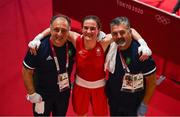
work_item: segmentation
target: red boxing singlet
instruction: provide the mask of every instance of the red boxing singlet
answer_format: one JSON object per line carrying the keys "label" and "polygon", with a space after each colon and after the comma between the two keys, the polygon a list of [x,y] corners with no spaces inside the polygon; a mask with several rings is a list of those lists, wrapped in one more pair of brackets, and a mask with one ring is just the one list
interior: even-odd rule
{"label": "red boxing singlet", "polygon": [[90,81],[94,81],[99,80],[105,78],[104,66],[105,58],[105,54],[103,49],[99,42],[97,42],[96,47],[91,50],[86,50],[84,47],[84,39],[79,36],[76,41],[76,66],[77,64],[76,72],[78,76],[79,76],[85,80]]}
{"label": "red boxing singlet", "polygon": [[[107,98],[105,94],[105,85],[104,87],[105,75],[104,68],[105,54],[103,49],[99,42],[97,42],[95,48],[94,48],[91,50],[86,50],[84,47],[84,39],[79,36],[76,41],[76,71],[77,75],[75,84],[73,89],[72,98],[72,102],[73,108],[76,114],[82,116],[82,115],[86,115],[88,112],[89,105],[91,102],[93,114],[95,116],[107,116],[108,114],[108,109]],[[98,88],[93,88],[95,84],[97,87]],[[86,86],[90,86],[91,88],[90,88]]]}

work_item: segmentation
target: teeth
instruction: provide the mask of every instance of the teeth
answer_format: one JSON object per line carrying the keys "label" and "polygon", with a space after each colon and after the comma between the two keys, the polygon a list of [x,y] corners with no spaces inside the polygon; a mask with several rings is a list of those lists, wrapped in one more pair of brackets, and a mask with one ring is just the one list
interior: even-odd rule
{"label": "teeth", "polygon": [[120,40],[119,39],[118,44],[123,44],[124,42],[124,40]]}
{"label": "teeth", "polygon": [[58,40],[63,40],[63,38],[58,38]]}
{"label": "teeth", "polygon": [[123,46],[126,44],[125,41],[125,40],[126,39],[122,38],[117,41],[116,42],[118,45]]}

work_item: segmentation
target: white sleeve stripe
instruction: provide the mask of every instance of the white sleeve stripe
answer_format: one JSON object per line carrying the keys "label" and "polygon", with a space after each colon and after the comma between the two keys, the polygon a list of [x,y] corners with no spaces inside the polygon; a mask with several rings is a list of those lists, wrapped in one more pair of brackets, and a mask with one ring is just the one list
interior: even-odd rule
{"label": "white sleeve stripe", "polygon": [[24,62],[26,61],[23,61],[23,64],[28,68],[32,70],[36,69],[29,66]]}
{"label": "white sleeve stripe", "polygon": [[143,75],[148,75],[152,73],[156,70],[156,66],[154,69],[146,73],[143,73]]}

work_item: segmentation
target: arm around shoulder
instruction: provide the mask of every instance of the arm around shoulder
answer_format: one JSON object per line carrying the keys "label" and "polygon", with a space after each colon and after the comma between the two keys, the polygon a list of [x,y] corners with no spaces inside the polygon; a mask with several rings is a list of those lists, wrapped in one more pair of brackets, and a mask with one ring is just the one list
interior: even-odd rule
{"label": "arm around shoulder", "polygon": [[138,41],[138,40],[143,38],[142,37],[134,28],[131,28],[131,32],[133,39],[134,39]]}
{"label": "arm around shoulder", "polygon": [[80,34],[76,32],[72,31],[69,31],[69,34],[67,39],[71,42],[72,42],[72,43],[76,49],[76,41],[78,37],[79,35],[80,37]]}
{"label": "arm around shoulder", "polygon": [[138,58],[142,61],[143,61],[149,58],[149,56],[153,55],[152,54],[152,51],[151,50],[148,46],[144,39],[142,37],[135,29],[131,28],[131,31],[133,39],[137,40],[137,41],[140,45],[138,49],[138,53],[141,54],[142,51],[142,54],[140,58]]}
{"label": "arm around shoulder", "polygon": [[35,54],[37,54],[36,50],[37,51],[41,43],[41,41],[40,40],[49,35],[50,35],[50,28],[45,29],[43,32],[40,33],[36,36],[35,37],[32,41],[29,42],[28,46],[30,49],[31,54],[37,55]]}
{"label": "arm around shoulder", "polygon": [[100,41],[101,45],[104,50],[105,52],[106,50],[110,44],[114,41],[111,34],[107,34],[105,38],[101,40]]}

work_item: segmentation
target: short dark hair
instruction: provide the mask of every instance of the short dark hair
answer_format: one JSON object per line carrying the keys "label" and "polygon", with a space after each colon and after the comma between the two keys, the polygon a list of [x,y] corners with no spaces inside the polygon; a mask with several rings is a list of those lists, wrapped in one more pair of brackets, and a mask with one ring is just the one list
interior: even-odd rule
{"label": "short dark hair", "polygon": [[102,25],[101,24],[100,18],[94,15],[89,15],[85,17],[84,17],[82,21],[82,25],[81,23],[82,27],[84,22],[85,21],[89,19],[93,19],[92,20],[96,21],[98,28],[99,29],[101,29]]}
{"label": "short dark hair", "polygon": [[71,25],[71,21],[69,17],[65,15],[60,14],[53,16],[50,21],[51,26],[52,24],[53,23],[55,19],[60,18],[64,18],[66,21],[67,19],[67,21],[70,27]]}
{"label": "short dark hair", "polygon": [[111,21],[110,26],[111,27],[115,25],[118,25],[123,24],[127,26],[129,29],[130,27],[130,23],[127,17],[117,17],[115,18]]}

